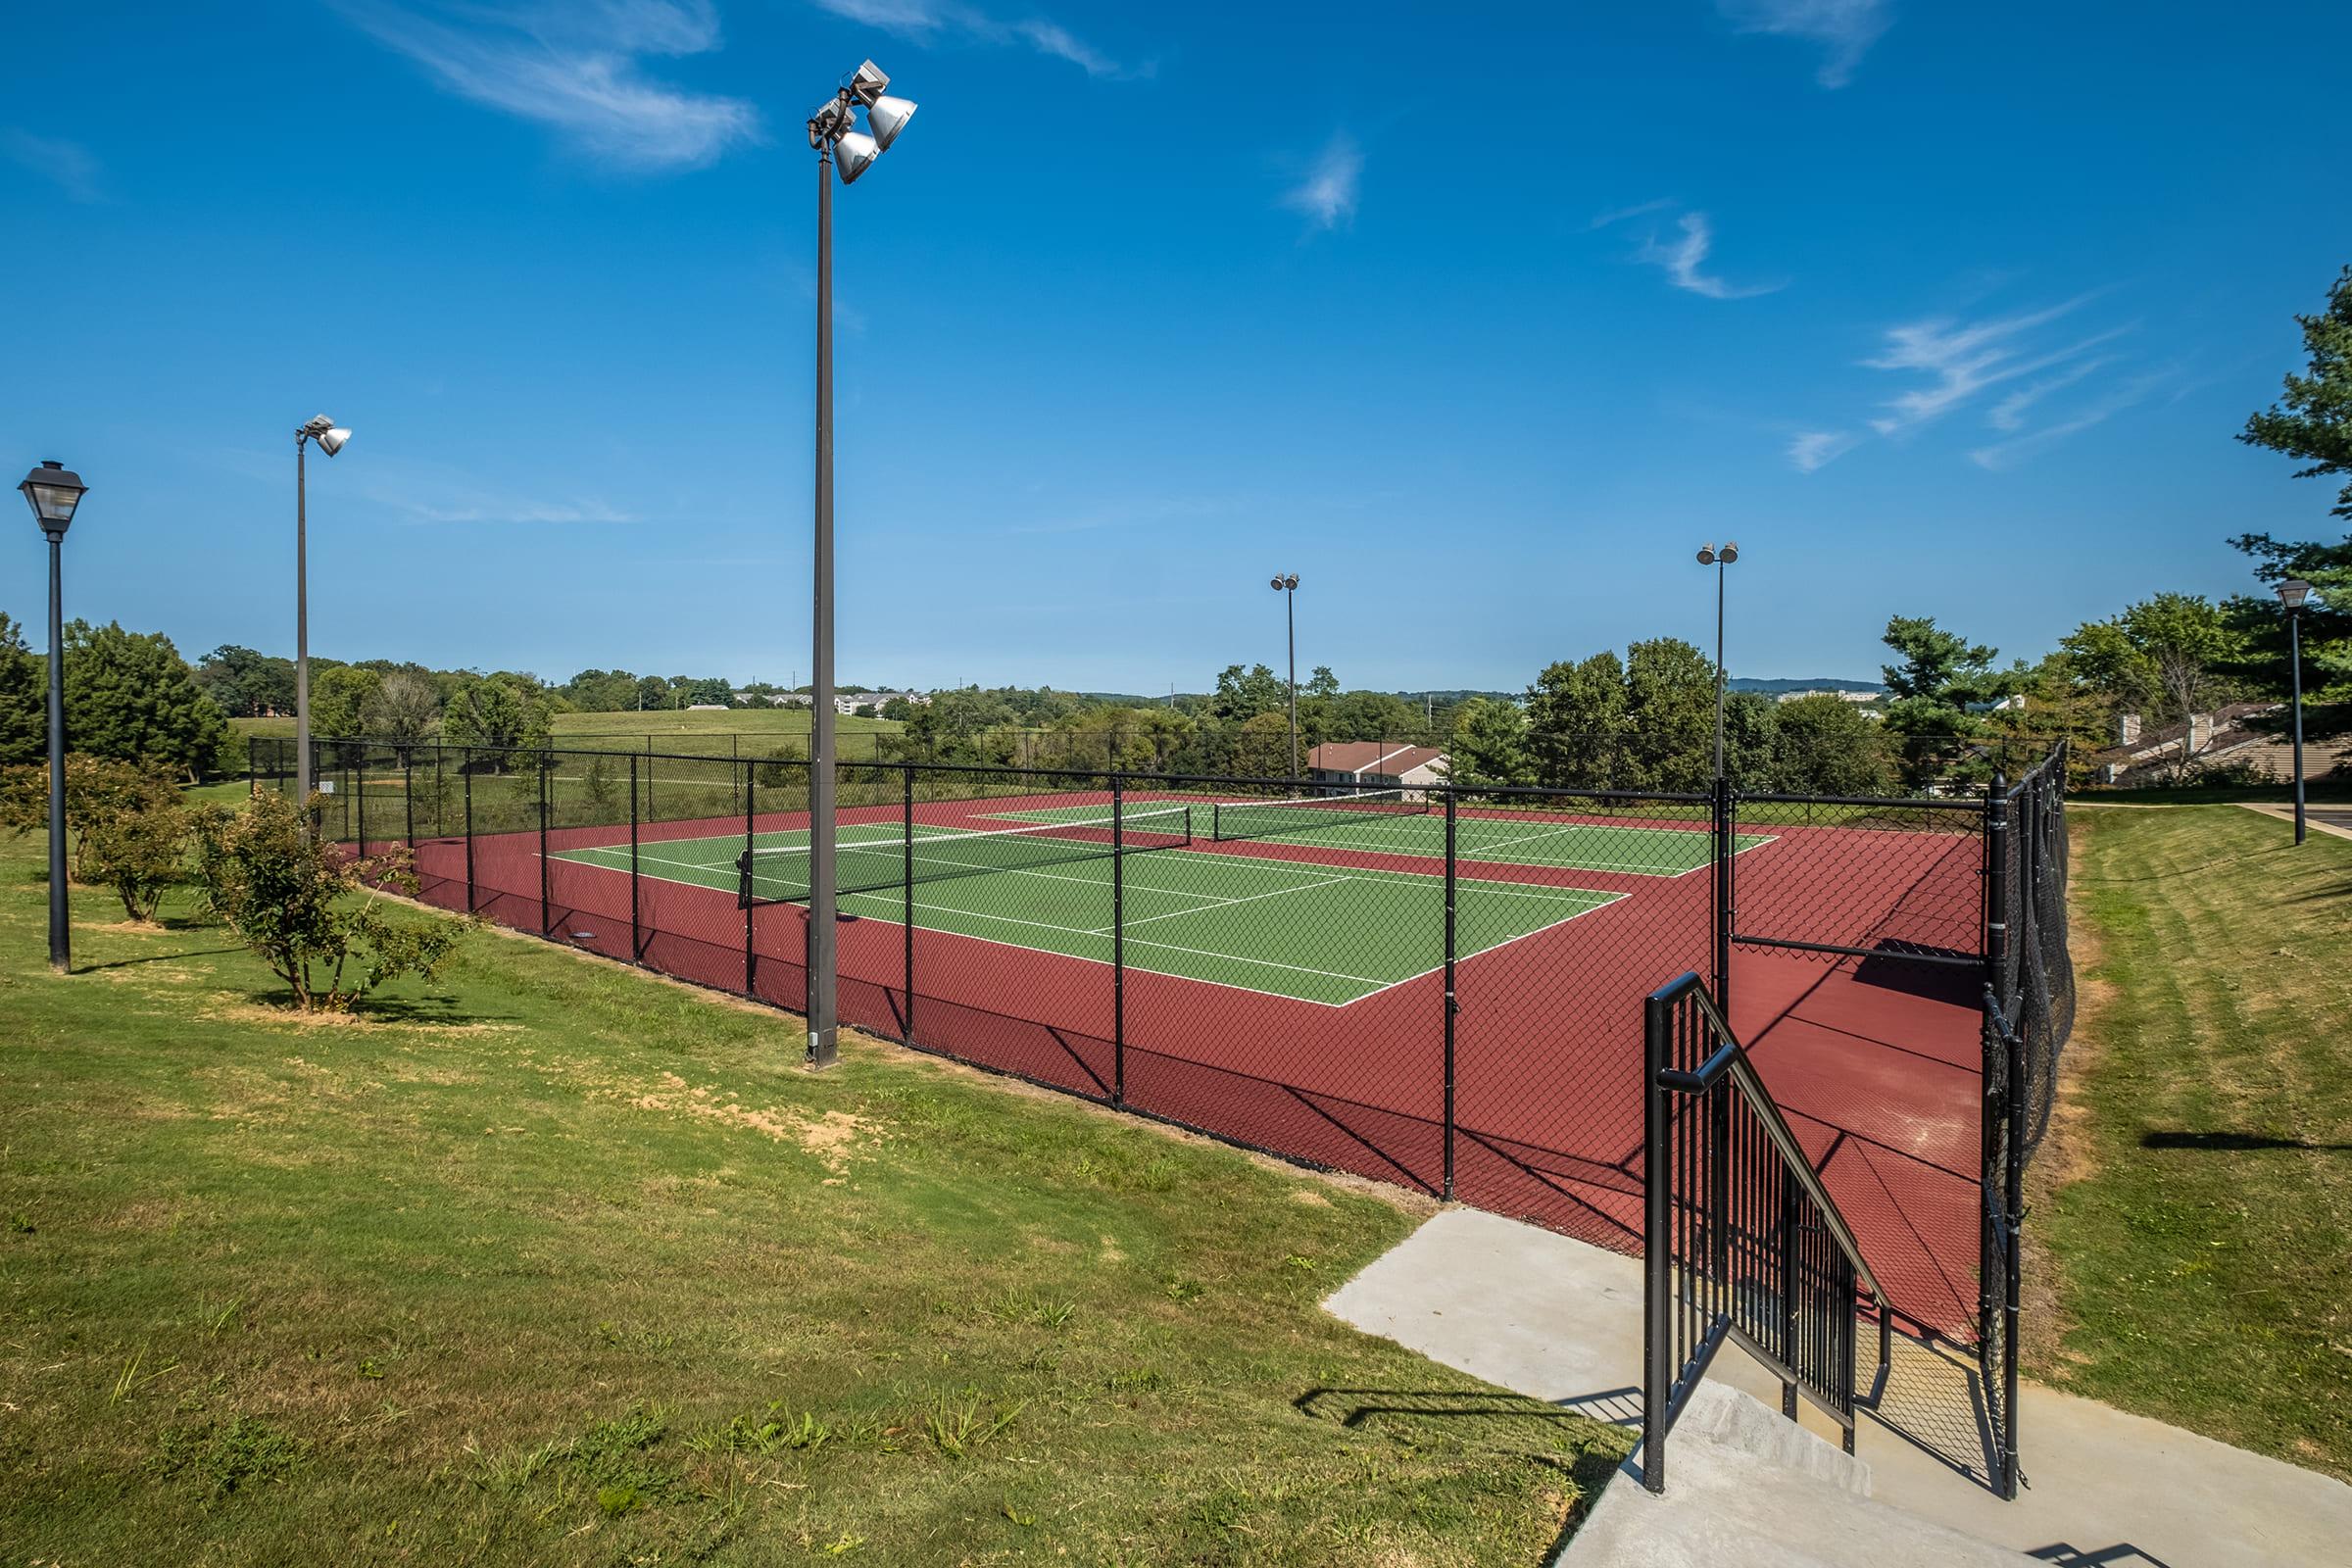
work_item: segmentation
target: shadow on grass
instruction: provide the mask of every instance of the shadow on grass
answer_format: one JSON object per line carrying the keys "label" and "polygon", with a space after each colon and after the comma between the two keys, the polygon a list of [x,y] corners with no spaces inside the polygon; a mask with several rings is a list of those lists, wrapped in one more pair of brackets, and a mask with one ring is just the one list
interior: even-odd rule
{"label": "shadow on grass", "polygon": [[203,956],[220,956],[245,952],[241,946],[231,945],[222,947],[167,952],[96,963],[76,963],[71,972],[77,974],[93,973],[160,962],[167,962]]}
{"label": "shadow on grass", "polygon": [[[514,1015],[459,1007],[456,997],[368,997],[349,1009],[348,1016],[358,1023],[398,1024],[464,1025],[514,1022]],[[321,1008],[304,1012],[283,987],[244,991],[241,1000],[258,1010],[283,1015],[290,1022],[334,1015]]]}
{"label": "shadow on grass", "polygon": [[2217,1152],[2276,1151],[2297,1151],[2338,1152],[2352,1152],[2352,1144],[2316,1144],[2301,1140],[2238,1132],[2196,1132],[2169,1129],[2145,1131],[2139,1140],[2140,1148],[2151,1150],[2180,1150]]}

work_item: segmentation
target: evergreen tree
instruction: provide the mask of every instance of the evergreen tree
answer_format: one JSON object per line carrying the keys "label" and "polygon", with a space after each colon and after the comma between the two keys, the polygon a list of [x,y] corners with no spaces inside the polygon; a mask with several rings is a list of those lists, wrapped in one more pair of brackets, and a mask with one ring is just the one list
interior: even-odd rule
{"label": "evergreen tree", "polygon": [[65,693],[68,740],[73,749],[97,757],[166,765],[197,777],[217,770],[230,745],[232,732],[219,707],[200,689],[192,670],[167,636],[126,632],[116,622],[97,628],[77,619],[66,628]]}
{"label": "evergreen tree", "polygon": [[20,625],[4,613],[0,613],[0,765],[30,762],[44,759],[46,751],[46,662],[27,651]]}

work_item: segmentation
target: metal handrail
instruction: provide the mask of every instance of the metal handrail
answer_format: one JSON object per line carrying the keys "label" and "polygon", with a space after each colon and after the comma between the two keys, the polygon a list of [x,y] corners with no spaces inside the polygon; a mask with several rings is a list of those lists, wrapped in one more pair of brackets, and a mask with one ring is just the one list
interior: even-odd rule
{"label": "metal handrail", "polygon": [[1819,1207],[1832,1237],[1853,1266],[1883,1317],[1891,1308],[1843,1215],[1788,1127],[1779,1107],[1697,972],[1687,972],[1652,995],[1661,1005],[1672,1005],[1694,992],[1696,1003],[1723,1042],[1695,1073],[1664,1068],[1657,1076],[1661,1086],[1686,1094],[1704,1093],[1729,1073],[1798,1183]]}

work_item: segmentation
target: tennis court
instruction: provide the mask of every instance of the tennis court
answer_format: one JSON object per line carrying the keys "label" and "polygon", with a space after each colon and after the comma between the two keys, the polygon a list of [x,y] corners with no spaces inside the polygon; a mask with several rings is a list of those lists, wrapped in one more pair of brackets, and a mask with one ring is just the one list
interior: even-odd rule
{"label": "tennis court", "polygon": [[[1433,942],[1445,921],[1443,875],[1274,859],[1220,852],[1191,838],[1189,807],[1137,809],[1124,818],[1122,908],[1113,919],[1114,850],[1100,807],[1048,811],[1048,823],[995,832],[925,826],[909,844],[895,822],[842,827],[838,836],[839,912],[863,919],[904,921],[910,860],[915,927],[1108,964],[1121,931],[1126,967],[1326,1005],[1347,1005],[1430,972]],[[1628,896],[1615,892],[1458,878],[1455,914],[1458,962],[1560,924]],[[664,840],[635,851],[640,876],[731,893],[746,892],[743,834]],[[796,902],[807,894],[808,836],[805,829],[756,834],[747,888],[755,903]],[[632,850],[623,845],[568,849],[554,858],[629,873]],[[1304,899],[1311,895],[1312,919],[1298,918]]]}
{"label": "tennis court", "polygon": [[[1564,870],[1591,870],[1653,876],[1680,876],[1704,867],[1712,860],[1715,843],[1703,820],[1682,827],[1523,813],[1460,813],[1454,826],[1458,859]],[[1446,852],[1445,815],[1408,792],[1382,790],[1312,799],[1202,801],[1190,807],[1196,828],[1213,842],[1251,842],[1444,860]],[[1100,807],[1072,807],[992,813],[997,821],[1070,822],[1102,815]],[[1772,835],[1742,834],[1735,842],[1740,854],[1772,842]]]}

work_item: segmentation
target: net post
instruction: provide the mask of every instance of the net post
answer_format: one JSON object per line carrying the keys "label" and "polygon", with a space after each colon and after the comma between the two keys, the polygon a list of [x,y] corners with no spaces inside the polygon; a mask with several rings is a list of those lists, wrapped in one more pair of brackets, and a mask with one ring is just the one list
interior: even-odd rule
{"label": "net post", "polygon": [[914,773],[912,763],[902,764],[903,902],[903,982],[904,990],[902,1019],[903,1041],[913,1044],[914,969],[914,896],[913,824]]}
{"label": "net post", "polygon": [[538,783],[539,858],[541,916],[540,933],[544,938],[552,934],[552,906],[550,897],[548,846],[549,791],[552,753],[542,752],[533,755]]}
{"label": "net post", "polygon": [[465,856],[466,894],[466,909],[469,914],[477,911],[475,850],[472,799],[472,757],[470,748],[465,748],[461,761],[464,801]]}
{"label": "net post", "polygon": [[630,908],[632,960],[642,962],[643,955],[640,899],[640,846],[637,758],[632,754],[630,759],[629,787]]}
{"label": "net post", "polygon": [[1443,1086],[1443,1200],[1454,1200],[1456,1188],[1456,1017],[1459,1009],[1457,988],[1457,794],[1449,788],[1445,796]]}
{"label": "net post", "polygon": [[[753,867],[756,831],[755,822],[755,782],[751,767],[738,761],[730,764],[730,774],[740,795],[744,811],[744,865]],[[755,944],[756,898],[748,897],[744,901],[744,991],[746,996],[756,996],[757,955]]]}
{"label": "net post", "polygon": [[1125,1105],[1125,985],[1123,915],[1124,869],[1123,836],[1124,789],[1120,775],[1111,775],[1112,878],[1113,1058],[1113,1106]]}

